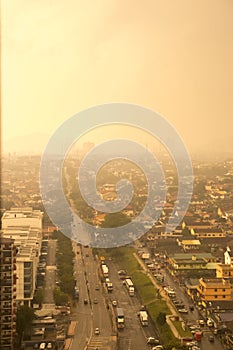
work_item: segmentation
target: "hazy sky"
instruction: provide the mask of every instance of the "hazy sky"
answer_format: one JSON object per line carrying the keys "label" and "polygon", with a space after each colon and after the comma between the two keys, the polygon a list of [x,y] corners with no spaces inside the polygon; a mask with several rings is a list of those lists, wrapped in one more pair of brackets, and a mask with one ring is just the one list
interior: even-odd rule
{"label": "hazy sky", "polygon": [[2,57],[3,61],[2,132],[3,140],[10,150],[22,150],[31,143],[30,150],[37,150],[39,146],[44,144],[54,130],[65,120],[76,113],[93,105],[110,102],[129,102],[148,107],[160,113],[173,124],[184,140],[188,148],[197,150],[201,149],[231,151],[233,142],[233,0],[100,0],[96,1],[66,0],[2,0]]}

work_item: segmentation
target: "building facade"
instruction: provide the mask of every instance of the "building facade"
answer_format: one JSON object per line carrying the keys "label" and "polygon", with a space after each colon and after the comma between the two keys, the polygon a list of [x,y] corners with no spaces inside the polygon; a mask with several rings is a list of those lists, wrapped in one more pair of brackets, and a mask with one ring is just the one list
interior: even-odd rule
{"label": "building facade", "polygon": [[14,241],[11,239],[7,239],[0,235],[0,350],[13,350],[13,338],[15,334],[16,330],[16,265],[16,249],[14,245]]}
{"label": "building facade", "polygon": [[201,301],[227,301],[232,300],[231,291],[231,285],[230,281],[225,279],[219,278],[210,278],[212,279],[205,278],[201,278],[199,281],[199,285],[197,289],[197,294]]}

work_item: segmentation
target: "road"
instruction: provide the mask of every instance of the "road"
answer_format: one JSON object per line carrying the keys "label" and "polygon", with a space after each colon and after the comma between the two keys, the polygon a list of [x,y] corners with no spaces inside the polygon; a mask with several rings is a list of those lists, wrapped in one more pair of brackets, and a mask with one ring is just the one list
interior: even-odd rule
{"label": "road", "polygon": [[[79,247],[76,242],[73,242],[73,249],[76,255],[74,268],[74,272],[80,292],[80,298],[72,313],[72,319],[77,321],[76,331],[71,350],[76,350],[77,348],[84,349],[88,349],[114,350],[116,342],[112,332],[112,327],[110,314],[108,309],[107,309],[104,296],[101,290],[96,290],[95,287],[100,284],[97,265],[90,248]],[[97,326],[100,330],[100,335],[95,335],[94,331]],[[84,299],[88,299],[88,304],[84,304]],[[94,304],[94,299],[97,299],[98,303]]]}
{"label": "road", "polygon": [[[165,279],[166,283],[174,289],[176,293],[177,299],[182,300],[187,308],[192,303],[187,295],[184,291],[184,289],[177,284],[169,273],[166,269],[163,269],[162,272],[165,276]],[[202,327],[203,337],[201,343],[200,341],[200,346],[201,350],[223,350],[225,349],[217,337],[218,336],[214,336],[215,340],[214,343],[209,342],[208,337],[212,332],[210,327],[204,326],[206,327]],[[194,311],[190,312],[186,315],[187,314],[183,314],[182,317],[186,323],[191,323],[196,324],[196,320],[202,318],[199,312],[195,307]]]}
{"label": "road", "polygon": [[110,273],[110,279],[113,284],[113,292],[109,293],[108,297],[109,301],[113,300],[117,300],[118,306],[122,308],[124,312],[125,316],[125,329],[118,332],[118,344],[119,350],[132,350],[137,349],[144,350],[148,350],[148,346],[146,343],[146,338],[150,336],[154,337],[158,339],[158,336],[155,329],[150,321],[148,327],[142,327],[138,317],[136,313],[140,310],[141,304],[136,295],[134,297],[130,297],[126,288],[123,284],[122,280],[120,280],[115,262],[107,261]]}

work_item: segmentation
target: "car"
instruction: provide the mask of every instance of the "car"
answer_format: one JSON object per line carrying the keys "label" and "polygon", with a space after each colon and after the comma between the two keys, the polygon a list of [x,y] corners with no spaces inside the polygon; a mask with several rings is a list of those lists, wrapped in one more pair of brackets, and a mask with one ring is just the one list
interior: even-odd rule
{"label": "car", "polygon": [[44,342],[42,343],[40,343],[39,349],[42,350],[43,349],[44,350],[46,347],[46,343]]}
{"label": "car", "polygon": [[112,304],[115,308],[117,306],[117,302],[118,301],[114,300],[113,299]]}
{"label": "car", "polygon": [[98,284],[95,286],[95,290],[100,290],[100,286]]}
{"label": "car", "polygon": [[87,300],[85,297],[84,302],[85,305],[88,304],[88,298]]}
{"label": "car", "polygon": [[94,298],[94,304],[98,304],[98,299],[96,298]]}
{"label": "car", "polygon": [[214,342],[214,336],[213,335],[209,335],[208,339],[210,342]]}
{"label": "car", "polygon": [[182,309],[178,309],[179,314],[180,313],[184,313],[187,314],[188,312],[189,311],[185,308],[180,308]]}
{"label": "car", "polygon": [[190,311],[194,311],[194,306],[190,305],[189,308]]}
{"label": "car", "polygon": [[153,337],[148,337],[147,340],[147,344],[152,345],[158,345],[159,344],[159,340]]}
{"label": "car", "polygon": [[52,349],[53,347],[52,343],[50,342],[48,343],[47,344],[46,349]]}
{"label": "car", "polygon": [[201,319],[196,322],[198,322],[200,326],[204,326],[205,324],[204,320]]}
{"label": "car", "polygon": [[162,350],[165,348],[161,345],[156,345],[158,346],[155,346],[151,349],[154,350]]}
{"label": "car", "polygon": [[95,335],[99,335],[100,334],[100,330],[97,326],[95,329],[95,333],[94,331]]}
{"label": "car", "polygon": [[124,270],[119,270],[118,273],[118,275],[126,275],[126,271]]}
{"label": "car", "polygon": [[85,256],[88,257],[89,257],[89,254],[87,252]]}

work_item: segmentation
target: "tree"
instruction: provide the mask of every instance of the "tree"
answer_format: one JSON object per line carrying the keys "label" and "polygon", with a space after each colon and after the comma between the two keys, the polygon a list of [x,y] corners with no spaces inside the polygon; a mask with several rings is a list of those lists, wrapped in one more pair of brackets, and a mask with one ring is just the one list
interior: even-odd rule
{"label": "tree", "polygon": [[166,314],[164,312],[160,312],[157,317],[157,320],[158,324],[163,325],[166,323]]}
{"label": "tree", "polygon": [[68,295],[61,291],[59,288],[55,288],[53,293],[54,297],[55,304],[58,305],[66,305],[68,302]]}
{"label": "tree", "polygon": [[33,308],[30,307],[26,305],[22,305],[24,306],[20,306],[17,310],[16,317],[16,330],[20,337],[20,339],[22,339],[23,334],[25,338],[30,338],[31,330],[32,326],[32,322],[35,317],[34,311]]}
{"label": "tree", "polygon": [[40,307],[43,301],[44,296],[44,292],[42,288],[41,288],[37,290],[35,294],[33,302],[40,305]]}
{"label": "tree", "polygon": [[102,227],[108,228],[112,228],[122,226],[128,224],[131,220],[124,214],[120,212],[116,213],[112,213],[108,214],[105,216],[105,220],[102,225]]}

